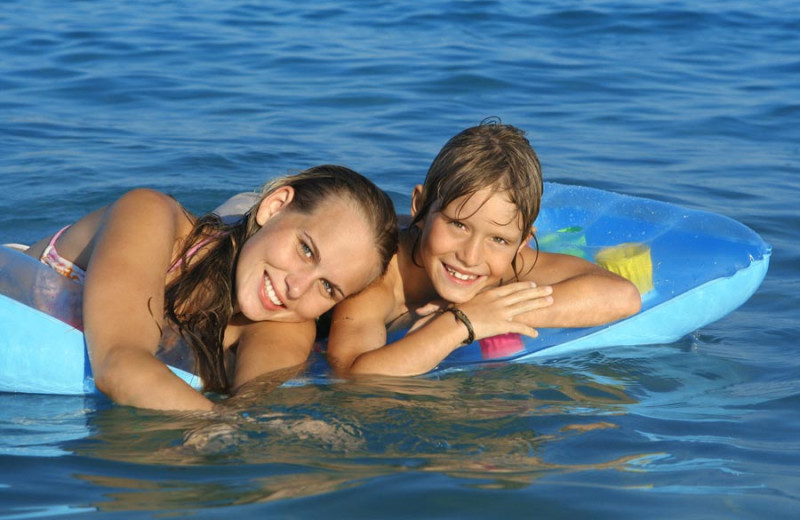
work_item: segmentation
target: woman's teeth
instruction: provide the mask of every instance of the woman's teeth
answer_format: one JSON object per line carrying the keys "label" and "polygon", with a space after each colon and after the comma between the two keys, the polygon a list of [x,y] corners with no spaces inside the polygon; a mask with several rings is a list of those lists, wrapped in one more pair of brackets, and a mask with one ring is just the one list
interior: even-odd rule
{"label": "woman's teeth", "polygon": [[282,306],[282,303],[278,297],[274,289],[268,276],[265,276],[265,280],[264,284],[268,298],[269,298],[270,302],[277,306]]}
{"label": "woman's teeth", "polygon": [[455,278],[464,281],[471,281],[477,279],[477,275],[469,275],[458,272],[449,267],[450,266],[445,265],[446,270]]}

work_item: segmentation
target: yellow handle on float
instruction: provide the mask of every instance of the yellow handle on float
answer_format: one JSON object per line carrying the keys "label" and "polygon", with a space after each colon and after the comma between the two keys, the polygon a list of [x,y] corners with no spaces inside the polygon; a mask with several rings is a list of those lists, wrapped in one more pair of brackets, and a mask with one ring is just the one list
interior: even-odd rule
{"label": "yellow handle on float", "polygon": [[650,249],[647,245],[640,243],[624,243],[616,246],[604,248],[595,255],[595,260],[600,266],[629,280],[636,286],[642,295],[653,289],[653,269]]}

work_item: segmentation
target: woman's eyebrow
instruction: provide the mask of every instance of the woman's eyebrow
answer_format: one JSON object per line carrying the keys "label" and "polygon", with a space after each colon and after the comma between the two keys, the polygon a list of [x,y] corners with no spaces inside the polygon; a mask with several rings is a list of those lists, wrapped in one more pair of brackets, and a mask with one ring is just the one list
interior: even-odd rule
{"label": "woman's eyebrow", "polygon": [[316,263],[321,263],[321,256],[319,251],[313,238],[307,231],[303,230],[303,234],[305,237],[312,251],[312,253],[315,259]]}

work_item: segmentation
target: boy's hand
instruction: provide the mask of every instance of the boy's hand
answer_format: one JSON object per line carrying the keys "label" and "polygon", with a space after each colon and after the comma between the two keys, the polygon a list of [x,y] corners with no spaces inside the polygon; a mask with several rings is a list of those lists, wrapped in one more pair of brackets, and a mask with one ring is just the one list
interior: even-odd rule
{"label": "boy's hand", "polygon": [[513,283],[485,291],[476,296],[471,300],[462,304],[458,304],[458,308],[465,313],[474,327],[475,340],[512,332],[532,337],[538,336],[536,329],[518,321],[517,317],[531,311],[553,305],[552,287],[548,286],[539,287],[533,282],[526,281]]}

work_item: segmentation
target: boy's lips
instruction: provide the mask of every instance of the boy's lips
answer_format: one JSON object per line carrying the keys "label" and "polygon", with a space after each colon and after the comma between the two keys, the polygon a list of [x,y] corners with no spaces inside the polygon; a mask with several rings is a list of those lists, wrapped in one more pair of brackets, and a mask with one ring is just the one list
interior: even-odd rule
{"label": "boy's lips", "polygon": [[447,275],[452,279],[460,283],[465,283],[469,284],[474,282],[483,277],[480,275],[457,269],[450,265],[446,263],[442,262],[443,267]]}

